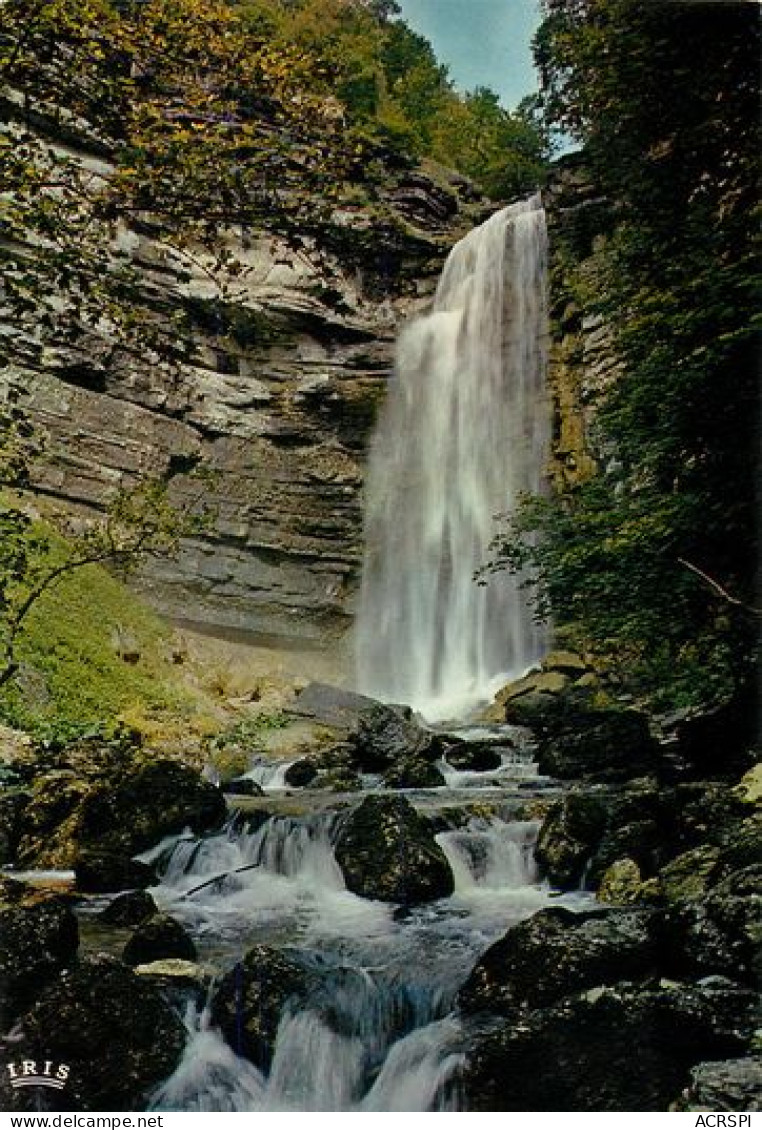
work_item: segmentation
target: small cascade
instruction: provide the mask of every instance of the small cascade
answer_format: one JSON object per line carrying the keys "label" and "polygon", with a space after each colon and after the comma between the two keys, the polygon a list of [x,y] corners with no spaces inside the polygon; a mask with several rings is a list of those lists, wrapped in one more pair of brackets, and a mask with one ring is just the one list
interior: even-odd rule
{"label": "small cascade", "polygon": [[515,781],[531,779],[537,776],[538,765],[526,751],[507,748],[499,750],[501,761],[499,766],[491,770],[460,770],[452,766],[445,757],[437,763],[445,779],[447,786],[453,789],[466,788],[500,787]]}
{"label": "small cascade", "polygon": [[303,929],[329,935],[373,933],[385,929],[390,912],[385,906],[361,900],[346,890],[344,879],[334,855],[333,838],[338,817],[336,812],[318,813],[299,818],[273,816],[252,830],[233,820],[220,833],[201,839],[187,835],[176,839],[141,857],[158,867],[162,882],[153,892],[158,904],[180,919],[204,932],[238,936],[254,923],[282,922],[300,910]]}
{"label": "small cascade", "polygon": [[462,1061],[459,1026],[452,1018],[435,1018],[436,999],[430,997],[428,1010],[406,1008],[401,990],[358,974],[347,980],[340,1000],[326,994],[298,1010],[285,1010],[277,1034],[272,1064],[268,1075],[234,1053],[211,1023],[208,1011],[188,1014],[189,1039],[182,1060],[173,1075],[154,1093],[152,1110],[219,1111],[419,1111],[453,1109],[450,1084]]}
{"label": "small cascade", "polygon": [[533,821],[518,821],[507,823],[497,819],[488,820],[481,817],[473,817],[464,828],[440,833],[436,838],[446,856],[454,875],[456,894],[467,894],[477,890],[500,890],[513,891],[536,884],[538,876],[533,854],[540,823]]}
{"label": "small cascade", "polygon": [[294,762],[293,760],[277,761],[264,758],[255,762],[243,776],[244,779],[250,779],[262,788],[265,792],[282,790],[288,788],[285,776],[288,770]]}
{"label": "small cascade", "polygon": [[[285,1002],[267,1071],[238,1056],[212,1023],[210,1008],[188,1007],[186,1048],[177,1069],[152,1095],[151,1109],[209,1112],[408,1111],[458,1111],[459,1079],[469,1038],[455,1008],[456,995],[481,953],[510,926],[548,903],[549,891],[539,884],[533,854],[539,823],[478,815],[436,837],[453,872],[454,895],[407,909],[363,898],[348,892],[333,850],[346,812],[340,805],[300,815],[253,816],[254,825],[237,816],[220,831],[203,838],[186,833],[168,839],[146,854],[162,877],[152,892],[159,906],[184,923],[195,938],[201,961],[227,971],[253,943],[282,947],[309,971],[303,996]],[[471,735],[482,741],[508,740],[506,731],[479,729]],[[500,811],[510,814],[511,804],[500,803]],[[451,800],[442,809],[452,819]]]}
{"label": "small cascade", "polygon": [[513,512],[522,493],[541,491],[549,437],[549,412],[545,387],[547,299],[545,219],[539,196],[501,209],[454,247],[445,264],[431,312],[409,324],[399,336],[395,376],[374,437],[366,480],[365,556],[356,641],[358,689],[384,701],[410,703],[430,720],[456,718],[492,696],[499,684],[522,673],[544,653],[545,634],[533,619],[518,577],[502,572],[480,588],[473,575],[487,560],[498,514]]}
{"label": "small cascade", "polygon": [[216,895],[220,884],[243,884],[246,872],[258,870],[269,875],[311,883],[327,889],[340,890],[344,888],[343,878],[333,855],[332,832],[336,817],[332,813],[315,815],[307,820],[288,817],[269,817],[257,828],[240,827],[236,820],[230,821],[224,830],[209,838],[182,837],[175,841],[170,851],[156,861],[163,867],[162,886],[180,895],[186,895],[196,887]]}

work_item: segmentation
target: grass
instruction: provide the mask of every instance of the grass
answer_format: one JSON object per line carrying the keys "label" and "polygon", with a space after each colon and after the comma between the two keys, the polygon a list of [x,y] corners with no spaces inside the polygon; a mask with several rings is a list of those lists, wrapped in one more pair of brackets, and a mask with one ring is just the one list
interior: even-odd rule
{"label": "grass", "polygon": [[[43,737],[57,730],[75,733],[118,718],[121,712],[139,703],[147,709],[175,706],[179,692],[170,685],[171,668],[168,657],[171,629],[105,568],[89,565],[73,571],[51,587],[31,609],[16,646],[21,670],[15,680],[0,693],[0,719]],[[42,524],[37,532],[49,539],[50,549],[46,556],[54,566],[66,560],[68,550],[65,541]],[[129,653],[130,662],[120,657],[119,652]]]}

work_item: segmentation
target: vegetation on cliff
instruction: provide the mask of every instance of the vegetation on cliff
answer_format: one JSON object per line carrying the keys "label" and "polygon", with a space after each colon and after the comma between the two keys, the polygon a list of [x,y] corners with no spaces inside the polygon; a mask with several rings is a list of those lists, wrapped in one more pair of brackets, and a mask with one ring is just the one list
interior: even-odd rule
{"label": "vegetation on cliff", "polygon": [[605,655],[625,672],[635,690],[664,703],[682,704],[719,697],[748,680],[759,619],[755,589],[757,562],[755,470],[759,436],[757,257],[754,251],[759,219],[757,190],[759,14],[751,4],[642,4],[629,0],[583,0],[570,4],[548,0],[535,47],[543,83],[542,102],[549,124],[578,138],[599,191],[610,201],[611,231],[600,234],[582,269],[575,269],[574,249],[561,248],[570,309],[601,317],[612,330],[620,371],[596,406],[599,466],[596,476],[544,499],[529,499],[498,550],[502,564],[530,569],[540,606],[578,644]]}

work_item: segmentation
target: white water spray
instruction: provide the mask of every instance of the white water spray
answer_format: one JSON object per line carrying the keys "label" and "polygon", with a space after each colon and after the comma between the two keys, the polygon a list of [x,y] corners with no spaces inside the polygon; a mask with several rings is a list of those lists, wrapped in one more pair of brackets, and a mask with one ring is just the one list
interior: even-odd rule
{"label": "white water spray", "polygon": [[512,512],[522,492],[540,492],[548,446],[548,409],[545,390],[546,294],[546,239],[544,213],[538,196],[501,210],[455,245],[444,267],[431,313],[405,327],[398,342],[397,372],[373,442],[367,475],[366,550],[357,633],[358,679],[360,690],[382,700],[408,702],[432,720],[453,717],[490,698],[501,681],[523,673],[544,651],[544,632],[533,620],[517,578],[503,572],[480,588],[473,575],[486,561],[497,514]]}

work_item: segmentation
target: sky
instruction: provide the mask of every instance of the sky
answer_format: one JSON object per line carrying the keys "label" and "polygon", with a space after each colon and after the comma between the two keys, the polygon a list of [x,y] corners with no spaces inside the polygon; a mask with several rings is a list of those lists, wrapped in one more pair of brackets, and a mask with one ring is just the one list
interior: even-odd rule
{"label": "sky", "polygon": [[537,81],[531,58],[530,41],[540,21],[539,0],[397,0],[405,20],[411,28],[426,37],[431,43],[440,62],[446,65],[455,84],[460,90],[471,90],[478,85],[488,86],[498,94],[506,108],[514,109],[523,96],[536,90]]}

